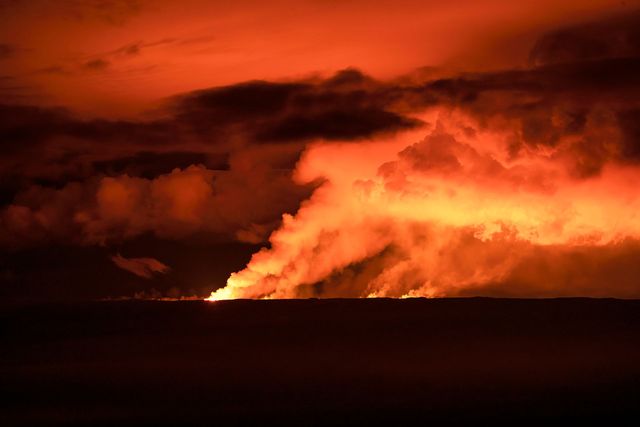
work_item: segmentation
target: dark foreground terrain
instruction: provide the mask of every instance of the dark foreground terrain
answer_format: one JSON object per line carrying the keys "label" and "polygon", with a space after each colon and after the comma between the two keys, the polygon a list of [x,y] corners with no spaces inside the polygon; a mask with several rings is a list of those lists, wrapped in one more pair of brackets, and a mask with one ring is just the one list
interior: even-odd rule
{"label": "dark foreground terrain", "polygon": [[4,396],[0,401],[0,425],[226,425],[230,423],[288,421],[305,425],[329,422],[333,424],[383,420],[390,424],[406,421],[456,423],[487,421],[535,422],[544,419],[570,418],[608,421],[636,411],[640,402],[640,301],[573,299],[543,300],[498,300],[494,299],[382,300],[319,300],[200,302],[99,302],[46,305],[3,305],[1,313],[0,379]]}

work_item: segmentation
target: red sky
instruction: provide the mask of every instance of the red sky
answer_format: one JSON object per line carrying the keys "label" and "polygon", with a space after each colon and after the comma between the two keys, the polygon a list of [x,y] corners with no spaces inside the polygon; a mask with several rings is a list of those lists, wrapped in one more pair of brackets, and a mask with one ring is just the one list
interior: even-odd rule
{"label": "red sky", "polygon": [[630,8],[626,2],[607,0],[558,1],[554,0],[452,0],[334,1],[329,0],[295,1],[241,1],[168,0],[62,1],[31,0],[0,2],[0,41],[11,48],[11,53],[2,62],[2,74],[11,77],[11,94],[42,103],[68,106],[83,114],[114,117],[128,116],[152,107],[155,101],[177,93],[253,79],[283,80],[313,75],[327,75],[347,67],[356,67],[375,77],[387,79],[425,66],[466,71],[525,65],[531,45],[539,35],[550,29]]}

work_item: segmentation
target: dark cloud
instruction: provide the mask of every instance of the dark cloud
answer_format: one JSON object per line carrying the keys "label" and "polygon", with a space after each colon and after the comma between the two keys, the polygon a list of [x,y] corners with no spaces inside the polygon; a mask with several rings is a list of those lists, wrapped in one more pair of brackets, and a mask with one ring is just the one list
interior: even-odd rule
{"label": "dark cloud", "polygon": [[258,140],[273,141],[294,141],[312,139],[318,137],[331,140],[337,140],[344,139],[348,140],[373,136],[374,134],[385,131],[397,131],[414,127],[420,124],[418,120],[407,118],[395,113],[373,108],[362,108],[358,109],[347,109],[307,114],[292,114],[273,124],[267,126],[256,135]]}
{"label": "dark cloud", "polygon": [[[403,97],[398,89],[374,80],[351,68],[329,78],[287,83],[251,82],[193,92],[175,98],[159,118],[147,120],[114,120],[78,118],[64,108],[0,104],[0,143],[3,153],[0,163],[3,178],[0,192],[4,203],[33,184],[61,189],[67,182],[87,180],[96,176],[116,176],[124,174],[148,179],[196,164],[215,170],[229,169],[229,155],[256,146],[263,146],[270,150],[269,161],[274,169],[292,169],[307,142],[314,139],[357,140],[379,133],[392,132],[420,125],[418,121],[397,110],[395,103]],[[283,148],[271,150],[268,146],[281,144]]]}
{"label": "dark cloud", "polygon": [[640,13],[634,12],[620,16],[616,16],[606,20],[565,28],[549,33],[538,40],[531,52],[530,59],[534,65],[543,65],[609,58],[636,57],[640,55]]}
{"label": "dark cloud", "polygon": [[[31,144],[65,136],[90,141],[126,141],[130,143],[161,143],[171,139],[183,142],[193,136],[206,137],[205,142],[233,133],[241,136],[246,143],[294,141],[303,142],[313,138],[336,139],[356,139],[382,132],[394,131],[419,125],[418,121],[394,111],[394,102],[403,95],[395,89],[374,81],[354,70],[346,70],[325,81],[292,83],[251,82],[193,92],[173,99],[169,112],[162,118],[150,121],[79,119],[65,109],[22,105],[0,105],[0,138],[6,149],[13,145],[16,150],[25,144]],[[89,67],[102,68],[104,64],[95,59]]]}
{"label": "dark cloud", "polygon": [[83,64],[83,68],[90,70],[97,71],[105,70],[109,67],[110,63],[106,60],[98,58],[98,59],[89,60]]}
{"label": "dark cloud", "polygon": [[389,94],[390,88],[365,76],[357,70],[347,69],[322,82],[274,83],[259,81],[195,92],[177,99],[175,106],[179,119],[191,124],[200,132],[209,132],[220,127],[221,123],[235,125],[235,130],[245,132],[251,140],[266,142],[306,141],[311,139],[348,140],[363,138],[382,132],[392,132],[419,126],[419,121],[394,111],[393,98]]}
{"label": "dark cloud", "polygon": [[0,141],[4,153],[20,150],[24,149],[25,145],[30,146],[58,133],[71,121],[69,113],[65,109],[59,108],[43,108],[35,106],[11,105],[0,104]]}
{"label": "dark cloud", "polygon": [[[148,177],[169,172],[175,167],[186,167],[184,154],[171,156],[171,152],[186,151],[174,149],[180,142],[179,137],[172,133],[171,125],[159,122],[140,122],[78,119],[65,109],[18,105],[0,105],[0,147],[2,154],[0,161],[0,197],[4,202],[9,201],[18,193],[35,184],[60,188],[72,181],[84,180],[106,174],[130,173]],[[202,159],[202,156],[192,156],[190,160]],[[176,160],[175,166],[170,164],[172,157]],[[150,156],[144,152],[158,153]],[[155,159],[159,163],[151,165]]]}
{"label": "dark cloud", "polygon": [[139,54],[142,47],[142,43],[141,42],[137,42],[126,46],[124,46],[116,51],[116,53],[132,56],[138,55]]}
{"label": "dark cloud", "polygon": [[287,105],[289,99],[299,92],[308,89],[310,85],[299,83],[274,83],[257,81],[193,92],[177,99],[176,109],[178,117],[182,120],[193,124],[199,128],[214,125],[218,122],[235,123],[271,117],[283,111]]}
{"label": "dark cloud", "polygon": [[110,51],[96,53],[85,65],[90,64],[100,67],[104,67],[122,60],[141,55],[143,51],[147,49],[176,43],[178,40],[171,38],[164,38],[151,42],[147,42],[140,40],[132,42]]}
{"label": "dark cloud", "polygon": [[640,162],[640,105],[635,108],[621,110],[617,111],[616,117],[621,128],[624,140],[624,144],[622,146],[622,157],[636,162]]}
{"label": "dark cloud", "polygon": [[175,168],[183,169],[195,164],[202,164],[217,170],[229,170],[228,158],[228,154],[212,155],[203,152],[175,151],[161,153],[150,151],[141,151],[130,156],[115,158],[116,159],[102,160],[93,162],[93,167],[97,172],[102,173],[108,176],[123,175],[136,176],[151,179],[157,176],[171,172]]}

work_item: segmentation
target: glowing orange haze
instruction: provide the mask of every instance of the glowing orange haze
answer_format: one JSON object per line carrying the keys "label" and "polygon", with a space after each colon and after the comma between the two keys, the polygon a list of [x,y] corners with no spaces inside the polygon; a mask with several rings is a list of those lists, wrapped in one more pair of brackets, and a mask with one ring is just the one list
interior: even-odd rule
{"label": "glowing orange haze", "polygon": [[586,19],[622,6],[618,0],[579,0],[559,2],[555,0],[465,0],[301,1],[281,0],[268,2],[251,0],[228,2],[205,0],[141,0],[137,2],[17,2],[0,5],[0,42],[16,45],[17,53],[3,61],[4,72],[12,75],[12,85],[28,88],[29,93],[20,93],[20,99],[29,96],[52,104],[69,106],[79,112],[102,116],[120,117],[143,111],[159,99],[181,92],[253,79],[288,79],[318,73],[328,74],[353,65],[379,78],[389,78],[426,65],[470,70],[521,65],[538,35],[551,28]]}
{"label": "glowing orange haze", "polygon": [[[270,236],[271,247],[255,254],[245,269],[231,275],[226,286],[212,293],[209,300],[237,298],[289,298],[311,296],[310,285],[328,281],[323,296],[445,296],[504,280],[522,259],[537,249],[560,247],[594,247],[619,243],[625,239],[640,237],[640,193],[637,186],[640,169],[608,165],[598,177],[579,180],[569,175],[563,159],[552,152],[531,152],[516,159],[508,158],[506,136],[496,132],[469,132],[470,119],[442,109],[424,119],[436,125],[430,130],[405,134],[390,141],[374,141],[364,144],[318,144],[308,149],[297,167],[297,179],[304,183],[322,177],[327,180],[294,216],[284,215],[282,227]],[[357,271],[345,275],[344,271],[367,260],[374,260]],[[532,281],[541,280],[540,286],[545,286],[544,277],[531,277]]]}
{"label": "glowing orange haze", "polygon": [[[214,291],[209,299],[259,298],[469,295],[495,285],[528,287],[527,297],[549,282],[557,293],[586,296],[584,275],[522,270],[527,261],[583,249],[615,248],[640,237],[640,171],[630,160],[638,162],[640,150],[623,139],[636,139],[638,38],[631,21],[617,19],[602,26],[553,31],[635,10],[637,1],[603,0],[473,0],[219,1],[199,0],[30,1],[0,2],[0,94],[10,113],[22,111],[26,126],[9,114],[5,133],[21,150],[6,163],[29,183],[66,181],[63,188],[33,185],[0,213],[0,242],[9,246],[55,239],[83,244],[103,244],[154,233],[157,238],[179,239],[202,233],[233,235],[236,240],[258,244],[276,226],[279,213],[294,209],[314,186],[296,188],[289,180],[289,161],[311,138],[350,138],[342,143],[315,141],[307,146],[294,174],[298,184],[324,183],[270,236],[270,247],[257,252],[244,270],[232,274],[225,287]],[[144,158],[148,150],[165,159],[195,158],[190,166],[153,174],[103,176],[103,168]],[[114,264],[144,278],[167,270],[149,258],[126,258],[112,257]],[[416,114],[428,126],[389,137],[391,132],[407,128]],[[271,99],[255,110],[250,104],[264,92]],[[75,117],[68,116],[42,107],[67,106]],[[143,122],[133,117],[143,111],[157,120]],[[228,157],[229,171],[212,159]],[[257,79],[271,81],[217,88]],[[387,134],[364,142],[361,136]],[[514,133],[521,146],[512,147]]]}

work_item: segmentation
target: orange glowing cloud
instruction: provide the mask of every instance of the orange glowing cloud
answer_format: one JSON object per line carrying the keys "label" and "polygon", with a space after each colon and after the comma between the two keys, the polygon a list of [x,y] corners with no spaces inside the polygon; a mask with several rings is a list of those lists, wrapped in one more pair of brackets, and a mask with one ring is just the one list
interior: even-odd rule
{"label": "orange glowing cloud", "polygon": [[[423,139],[407,143],[407,136],[390,141],[375,141],[355,146],[324,144],[310,147],[297,167],[297,178],[304,181],[322,176],[327,181],[294,216],[284,216],[282,227],[270,236],[271,248],[256,253],[245,269],[231,275],[225,287],[212,293],[211,300],[231,298],[289,298],[311,296],[450,296],[508,281],[510,274],[528,257],[543,248],[593,248],[623,244],[627,239],[640,239],[640,195],[636,185],[640,172],[637,167],[607,165],[598,176],[577,180],[568,170],[563,158],[544,151],[531,151],[516,158],[508,157],[508,136],[498,132],[481,130],[469,117],[445,110],[435,110],[435,126]],[[533,276],[542,286],[554,277]],[[556,287],[561,294],[569,282]]]}
{"label": "orange glowing cloud", "polygon": [[[276,225],[275,221],[283,206],[294,205],[308,191],[303,187],[293,185],[286,174],[265,170],[260,174],[246,175],[242,170],[224,171],[210,170],[201,165],[194,165],[182,170],[177,168],[152,180],[124,175],[70,184],[59,190],[34,187],[14,203],[0,210],[1,246],[18,248],[50,242],[63,242],[87,245],[118,242],[148,233],[167,239],[182,239],[199,233],[227,236],[241,241],[262,242]],[[283,193],[276,201],[266,197],[275,192]]]}

